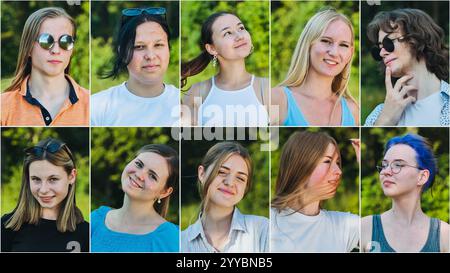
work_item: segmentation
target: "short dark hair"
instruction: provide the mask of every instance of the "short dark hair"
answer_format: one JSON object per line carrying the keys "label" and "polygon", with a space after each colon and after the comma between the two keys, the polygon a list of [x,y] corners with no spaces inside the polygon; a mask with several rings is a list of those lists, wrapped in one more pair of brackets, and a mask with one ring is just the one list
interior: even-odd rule
{"label": "short dark hair", "polygon": [[440,80],[444,80],[448,82],[449,74],[449,57],[448,48],[445,44],[445,34],[442,28],[436,24],[430,16],[422,10],[416,9],[405,8],[403,9],[396,9],[392,11],[384,11],[377,13],[373,20],[369,24],[367,28],[367,35],[370,41],[375,44],[378,43],[378,32],[381,30],[387,33],[391,33],[400,28],[404,35],[405,41],[409,43],[412,55],[418,60],[424,59],[428,70],[436,75]]}
{"label": "short dark hair", "polygon": [[104,74],[102,78],[107,78],[111,77],[116,78],[120,75],[119,74],[125,71],[127,66],[130,62],[133,56],[134,43],[136,36],[136,30],[138,26],[146,22],[154,22],[159,24],[167,35],[167,40],[170,49],[170,30],[168,25],[166,21],[162,16],[156,15],[151,15],[144,12],[138,16],[130,17],[123,17],[118,34],[114,43],[114,51],[115,55],[113,59],[113,66],[112,70]]}

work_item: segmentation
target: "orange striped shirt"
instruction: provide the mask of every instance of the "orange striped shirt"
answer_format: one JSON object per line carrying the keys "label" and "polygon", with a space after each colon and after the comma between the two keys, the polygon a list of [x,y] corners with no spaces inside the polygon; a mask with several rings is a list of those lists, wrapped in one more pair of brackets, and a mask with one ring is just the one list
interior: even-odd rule
{"label": "orange striped shirt", "polygon": [[[44,116],[48,113],[40,104],[37,100],[35,100],[27,90],[28,77],[22,83],[19,89],[1,94],[1,126],[46,126]],[[89,90],[85,89],[79,85],[70,77],[66,74],[66,78],[70,81],[72,90],[60,110],[58,114],[54,117],[49,126],[89,126]],[[45,117],[48,121],[52,118],[49,115]]]}

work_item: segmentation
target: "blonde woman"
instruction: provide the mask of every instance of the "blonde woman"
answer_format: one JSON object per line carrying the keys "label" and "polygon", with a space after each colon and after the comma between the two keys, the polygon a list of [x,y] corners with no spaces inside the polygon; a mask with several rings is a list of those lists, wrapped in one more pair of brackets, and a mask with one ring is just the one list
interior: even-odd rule
{"label": "blonde woman", "polygon": [[181,251],[186,252],[268,252],[268,237],[269,223],[267,218],[259,216],[242,214],[236,206],[241,201],[251,188],[253,171],[251,159],[247,150],[236,142],[221,142],[209,149],[198,169],[199,190],[202,199],[201,206],[201,212],[197,221],[181,233]]}
{"label": "blonde woman", "polygon": [[359,124],[359,111],[357,103],[350,94],[347,87],[350,75],[352,57],[354,52],[354,32],[352,24],[346,16],[331,9],[327,9],[316,14],[309,20],[299,39],[292,58],[290,67],[285,80],[272,90],[272,103],[279,111],[273,111],[271,119],[273,124],[278,124],[288,126],[309,126],[334,125],[353,126]]}
{"label": "blonde woman", "polygon": [[77,170],[73,156],[67,145],[58,140],[49,138],[40,142],[36,146],[26,149],[23,167],[22,183],[18,203],[12,213],[4,215],[1,220],[2,225],[1,236],[1,252],[89,252],[89,225],[83,218],[81,211],[77,208],[75,200]]}
{"label": "blonde woman", "polygon": [[89,126],[89,91],[77,84],[69,75],[70,61],[74,48],[76,32],[75,20],[61,8],[51,7],[38,10],[31,14],[25,24],[21,39],[15,76],[11,84],[1,96],[1,126]]}
{"label": "blonde woman", "polygon": [[[280,160],[279,171],[276,183],[275,196],[272,201],[271,218],[271,251],[276,252],[349,252],[358,246],[359,239],[359,216],[344,212],[328,211],[321,208],[321,203],[334,196],[341,181],[342,171],[340,153],[336,141],[326,133],[302,131],[292,134],[284,146]],[[357,159],[359,162],[359,140],[353,139],[352,143],[357,155]]]}

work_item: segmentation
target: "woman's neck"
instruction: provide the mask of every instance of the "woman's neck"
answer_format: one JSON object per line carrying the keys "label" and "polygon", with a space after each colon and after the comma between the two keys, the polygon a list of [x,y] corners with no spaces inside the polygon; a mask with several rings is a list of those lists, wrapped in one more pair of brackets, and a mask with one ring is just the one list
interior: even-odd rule
{"label": "woman's neck", "polygon": [[290,208],[304,215],[311,216],[315,216],[319,214],[320,212],[320,201],[316,201],[300,207],[297,205],[290,206]]}
{"label": "woman's neck", "polygon": [[208,210],[202,217],[202,222],[205,233],[208,234],[212,232],[216,233],[219,232],[228,233],[231,227],[232,218],[234,209],[234,207],[228,208],[211,205]]}
{"label": "woman's neck", "polygon": [[408,84],[416,87],[418,91],[417,94],[417,100],[420,100],[440,91],[440,81],[435,74],[430,72],[426,67],[425,63],[423,60],[415,65],[410,70],[406,72],[409,75],[413,75],[412,79],[408,81]]}
{"label": "woman's neck", "polygon": [[59,212],[59,207],[55,207],[57,208],[42,208],[42,214],[41,218],[48,220],[57,220]]}
{"label": "woman's neck", "polygon": [[125,194],[123,205],[118,211],[118,216],[122,219],[122,223],[146,223],[152,221],[152,219],[156,219],[161,217],[154,209],[153,202],[143,202],[132,200]]}
{"label": "woman's neck", "polygon": [[149,83],[144,83],[135,79],[131,77],[127,81],[126,85],[128,90],[135,95],[140,97],[149,98],[156,97],[160,95],[164,92],[165,86],[162,80],[160,81]]}
{"label": "woman's neck", "polygon": [[301,87],[301,90],[305,91],[303,95],[320,100],[324,100],[328,99],[333,96],[332,84],[334,77],[329,77],[320,75],[311,68],[308,73],[304,82]]}
{"label": "woman's neck", "polygon": [[28,84],[33,97],[38,98],[43,98],[52,99],[57,98],[63,96],[67,98],[69,89],[69,84],[64,75],[64,74],[59,75],[54,77],[49,77],[44,75],[40,73],[35,72],[34,73],[32,69],[30,76]]}
{"label": "woman's neck", "polygon": [[416,192],[411,192],[411,193],[397,197],[394,197],[392,203],[392,209],[388,213],[395,221],[405,226],[410,226],[427,217],[423,212],[421,208],[421,199],[420,201],[421,194]]}
{"label": "woman's neck", "polygon": [[240,60],[238,61],[228,61],[221,64],[219,72],[215,77],[215,82],[226,89],[231,90],[239,89],[245,86],[250,82],[251,78],[251,74],[248,73],[245,68],[245,60]]}

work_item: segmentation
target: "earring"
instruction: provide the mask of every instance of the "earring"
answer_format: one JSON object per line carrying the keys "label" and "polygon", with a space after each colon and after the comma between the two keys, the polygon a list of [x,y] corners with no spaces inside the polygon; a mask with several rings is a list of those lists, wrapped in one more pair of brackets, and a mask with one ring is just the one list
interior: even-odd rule
{"label": "earring", "polygon": [[214,55],[212,62],[213,67],[216,67],[217,65],[218,60],[217,59],[217,55]]}
{"label": "earring", "polygon": [[249,55],[251,55],[254,51],[254,47],[252,44],[251,49]]}
{"label": "earring", "polygon": [[160,204],[161,203],[161,199],[159,197],[157,203]]}

